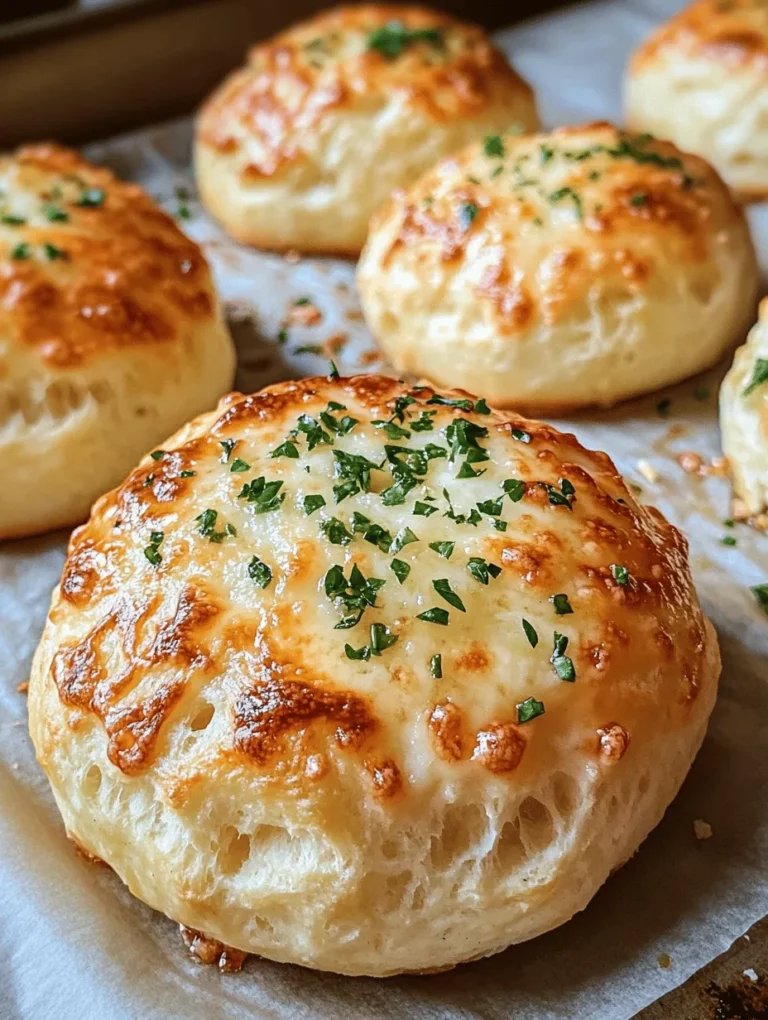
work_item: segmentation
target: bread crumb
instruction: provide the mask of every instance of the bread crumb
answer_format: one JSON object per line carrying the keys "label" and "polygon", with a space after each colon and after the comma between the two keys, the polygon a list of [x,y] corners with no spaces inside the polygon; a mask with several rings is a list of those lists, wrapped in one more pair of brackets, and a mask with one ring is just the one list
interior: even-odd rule
{"label": "bread crumb", "polygon": [[327,338],[324,344],[324,350],[328,356],[333,356],[339,354],[348,341],[348,334],[340,331],[332,334]]}
{"label": "bread crumb", "polygon": [[637,462],[637,469],[644,478],[649,482],[653,484],[658,480],[658,471],[646,460],[642,459]]}
{"label": "bread crumb", "polygon": [[758,980],[758,976],[756,972],[753,968],[748,968],[743,971],[743,975],[751,981],[756,983]]}
{"label": "bread crumb", "polygon": [[671,965],[672,961],[671,957],[667,953],[663,953],[658,956],[657,961],[659,966],[663,969],[669,969]]}
{"label": "bread crumb", "polygon": [[17,687],[17,692],[22,693],[28,693],[29,683],[27,682],[21,682]]}
{"label": "bread crumb", "polygon": [[703,463],[702,457],[698,454],[692,451],[688,451],[678,455],[676,459],[685,472],[691,474],[700,474]]}
{"label": "bread crumb", "polygon": [[697,840],[705,840],[711,838],[713,831],[711,825],[702,819],[697,819],[693,821],[694,832]]}
{"label": "bread crumb", "polygon": [[284,256],[284,260],[290,264],[297,264],[301,260],[301,256],[298,250],[290,249],[285,252]]}
{"label": "bread crumb", "polygon": [[293,305],[287,313],[283,321],[285,325],[293,325],[312,326],[318,324],[322,319],[322,313],[315,305],[310,302],[304,302],[304,303]]}

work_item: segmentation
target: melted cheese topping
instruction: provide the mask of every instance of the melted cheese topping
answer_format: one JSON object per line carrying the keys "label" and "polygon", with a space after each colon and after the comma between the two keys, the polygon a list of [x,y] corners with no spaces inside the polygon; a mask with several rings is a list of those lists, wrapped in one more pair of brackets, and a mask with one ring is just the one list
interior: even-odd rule
{"label": "melted cheese topping", "polygon": [[81,368],[110,352],[127,348],[156,348],[175,344],[183,325],[214,319],[215,302],[207,266],[199,248],[135,185],[119,181],[109,171],[91,166],[74,152],[52,145],[37,145],[0,159],[0,333],[5,353],[30,352],[51,368]]}
{"label": "melted cheese topping", "polygon": [[334,760],[360,770],[376,797],[388,803],[445,769],[483,769],[500,776],[531,776],[572,755],[609,765],[653,737],[661,720],[668,731],[685,726],[712,655],[686,563],[686,541],[657,512],[639,506],[608,459],[544,424],[495,413],[462,393],[443,396],[378,376],[346,380],[310,379],[271,387],[249,398],[234,394],[143,461],[120,488],[97,501],[90,522],[74,534],[47,632],[52,678],[73,720],[96,715],[107,732],[109,758],[122,772],[168,774],[178,798],[180,762],[164,762],[170,730],[213,703],[228,719],[214,746],[197,751],[197,768],[208,772],[213,760],[239,762],[278,783],[321,784]]}

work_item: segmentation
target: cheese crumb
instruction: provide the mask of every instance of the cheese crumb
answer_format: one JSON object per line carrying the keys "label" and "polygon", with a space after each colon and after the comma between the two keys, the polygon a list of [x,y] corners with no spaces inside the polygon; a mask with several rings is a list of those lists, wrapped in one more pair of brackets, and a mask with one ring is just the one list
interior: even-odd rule
{"label": "cheese crumb", "polygon": [[748,968],[743,971],[743,975],[749,979],[750,981],[755,982],[758,980],[758,976],[756,972],[753,968]]}
{"label": "cheese crumb", "polygon": [[669,969],[671,965],[672,961],[671,957],[667,953],[663,953],[658,956],[657,961],[659,966],[663,969]]}
{"label": "cheese crumb", "polygon": [[693,823],[694,831],[695,835],[698,840],[704,840],[708,839],[713,835],[713,831],[711,825],[702,819],[696,819]]}
{"label": "cheese crumb", "polygon": [[658,480],[658,471],[646,460],[642,459],[637,462],[637,468],[641,475],[649,482],[653,484]]}

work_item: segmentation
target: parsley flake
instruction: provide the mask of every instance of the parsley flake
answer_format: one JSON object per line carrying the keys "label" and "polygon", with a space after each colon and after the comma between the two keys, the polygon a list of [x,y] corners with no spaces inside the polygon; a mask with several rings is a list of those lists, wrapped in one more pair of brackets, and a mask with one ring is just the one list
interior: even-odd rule
{"label": "parsley flake", "polygon": [[249,576],[260,588],[265,589],[271,583],[273,575],[271,568],[256,556],[254,555],[250,561],[248,567],[248,572]]}
{"label": "parsley flake", "polygon": [[503,158],[505,154],[505,149],[503,140],[500,135],[490,135],[485,137],[483,150],[485,155],[490,158]]}
{"label": "parsley flake", "polygon": [[412,513],[417,516],[421,516],[428,517],[437,512],[438,512],[438,508],[427,503],[416,500]]}
{"label": "parsley flake", "polygon": [[437,49],[443,49],[445,44],[444,35],[442,28],[411,29],[398,20],[394,19],[369,33],[367,40],[367,50],[377,50],[385,59],[392,61],[400,57],[405,50],[415,43],[424,42]]}
{"label": "parsley flake", "polygon": [[391,553],[398,553],[405,545],[420,541],[410,528],[404,527],[397,533],[388,550]]}
{"label": "parsley flake", "polygon": [[628,587],[630,580],[630,576],[626,566],[618,564],[611,564],[610,567],[611,572],[617,584],[623,587]]}
{"label": "parsley flake", "polygon": [[25,260],[29,258],[31,254],[30,245],[25,242],[21,242],[12,249],[10,255],[13,260]]}
{"label": "parsley flake", "polygon": [[433,623],[438,625],[447,626],[449,619],[449,612],[441,608],[432,608],[422,613],[418,614],[416,618],[425,622]]}
{"label": "parsley flake", "polygon": [[513,503],[519,502],[524,496],[526,487],[524,481],[517,479],[509,479],[504,481],[502,487],[505,493]]}
{"label": "parsley flake", "polygon": [[90,187],[83,190],[79,198],[75,204],[79,207],[88,208],[98,208],[102,206],[106,197],[106,192],[102,189],[94,187]]}
{"label": "parsley flake", "polygon": [[279,491],[283,485],[283,481],[276,481],[266,482],[265,477],[261,476],[245,484],[239,493],[238,498],[245,499],[257,514],[267,513],[279,509],[285,498],[285,493]]}
{"label": "parsley flake", "polygon": [[556,615],[568,615],[573,614],[574,611],[569,601],[567,594],[561,593],[550,596],[549,601],[553,604]]}
{"label": "parsley flake", "polygon": [[45,254],[49,261],[60,260],[67,260],[69,256],[66,252],[55,245],[46,241],[43,246]]}
{"label": "parsley flake", "polygon": [[305,496],[302,505],[305,514],[308,516],[326,505],[326,501],[324,497],[318,494],[319,495],[309,495]]}
{"label": "parsley flake", "polygon": [[433,678],[438,679],[443,678],[442,665],[442,657],[439,652],[431,657],[430,662],[430,673]]}
{"label": "parsley flake", "polygon": [[412,567],[407,563],[399,559],[395,558],[391,562],[390,566],[398,581],[402,585],[409,575]]}
{"label": "parsley flake", "polygon": [[452,606],[462,612],[467,612],[462,600],[459,595],[455,593],[447,579],[433,580],[432,585],[436,592],[447,602]]}
{"label": "parsley flake", "polygon": [[752,377],[749,383],[743,391],[742,396],[748,396],[757,388],[768,382],[768,359],[758,358],[755,364]]}
{"label": "parsley flake", "polygon": [[501,568],[495,564],[489,563],[482,557],[470,557],[467,564],[467,568],[474,578],[484,585],[489,585],[489,578],[496,578],[502,573]]}
{"label": "parsley flake", "polygon": [[750,589],[754,596],[759,607],[768,615],[768,583],[763,583],[751,587]]}
{"label": "parsley flake", "polygon": [[429,548],[436,552],[441,558],[449,559],[454,551],[455,543],[451,541],[437,541],[435,542],[429,543]]}
{"label": "parsley flake", "polygon": [[529,697],[522,702],[516,705],[517,713],[517,720],[518,724],[524,724],[539,716],[544,714],[545,710],[544,703],[538,700],[533,697]]}
{"label": "parsley flake", "polygon": [[221,462],[224,463],[228,462],[234,449],[237,444],[237,440],[231,439],[225,439],[220,441],[220,444],[224,451],[221,458]]}
{"label": "parsley flake", "polygon": [[539,640],[538,635],[534,627],[524,618],[521,619],[522,628],[529,643],[532,648],[536,647]]}
{"label": "parsley flake", "polygon": [[347,529],[343,522],[333,516],[322,521],[319,528],[331,544],[338,545],[348,545],[352,540],[353,536]]}
{"label": "parsley flake", "polygon": [[153,531],[150,535],[150,541],[143,551],[144,555],[152,566],[158,566],[162,559],[162,555],[159,551],[159,547],[162,543],[164,539],[164,533],[159,531]]}
{"label": "parsley flake", "polygon": [[554,632],[554,645],[553,652],[550,659],[556,674],[561,681],[574,682],[576,678],[575,668],[571,658],[565,655],[569,641],[568,637]]}
{"label": "parsley flake", "polygon": [[250,470],[251,465],[238,457],[232,461],[230,468],[230,473],[242,473]]}
{"label": "parsley flake", "polygon": [[276,448],[269,454],[272,459],[283,457],[291,459],[299,459],[299,452],[295,442],[289,439],[285,441]]}

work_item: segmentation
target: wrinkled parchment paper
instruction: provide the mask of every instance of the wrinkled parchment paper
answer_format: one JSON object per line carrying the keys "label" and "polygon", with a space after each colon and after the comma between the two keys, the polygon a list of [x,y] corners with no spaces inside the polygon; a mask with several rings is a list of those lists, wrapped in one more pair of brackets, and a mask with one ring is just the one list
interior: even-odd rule
{"label": "wrinkled parchment paper", "polygon": [[[626,475],[689,536],[698,591],[720,634],[724,665],[721,690],[706,742],[676,802],[636,856],[605,886],[585,912],[559,930],[485,961],[429,978],[347,979],[252,959],[240,975],[224,976],[189,959],[172,924],[133,899],[109,870],[83,863],[68,843],[26,736],[26,698],[15,687],[24,681],[63,559],[66,535],[10,544],[0,548],[0,1018],[6,1020],[91,1020],[269,1018],[451,1018],[579,1018],[624,1020],[682,981],[725,949],[768,910],[768,619],[757,608],[747,586],[768,580],[768,537],[737,526],[735,547],[722,546],[729,491],[723,478],[688,476],[673,457],[689,449],[709,458],[719,451],[715,398],[722,369],[618,410],[566,422],[584,442],[609,451]],[[172,211],[190,214],[180,222],[208,251],[240,351],[240,389],[253,389],[280,378],[325,371],[327,356],[296,350],[318,344],[333,352],[343,373],[382,367],[360,318],[349,263],[309,259],[293,264],[282,258],[242,250],[231,244],[177,188],[189,189],[189,125],[186,121],[92,147],[88,155],[141,182]],[[627,54],[655,23],[678,6],[668,0],[613,0],[567,10],[500,34],[519,68],[536,87],[547,124],[620,116],[620,78]],[[292,327],[285,345],[275,342],[282,318],[293,299],[308,296],[324,316],[315,326]],[[768,262],[768,206],[750,210],[764,265]],[[712,825],[711,839],[697,840],[693,824],[698,818]],[[658,477],[651,484],[637,467],[646,460]],[[656,409],[662,396],[671,400],[666,417]],[[768,964],[755,958],[752,965],[762,977]]]}

